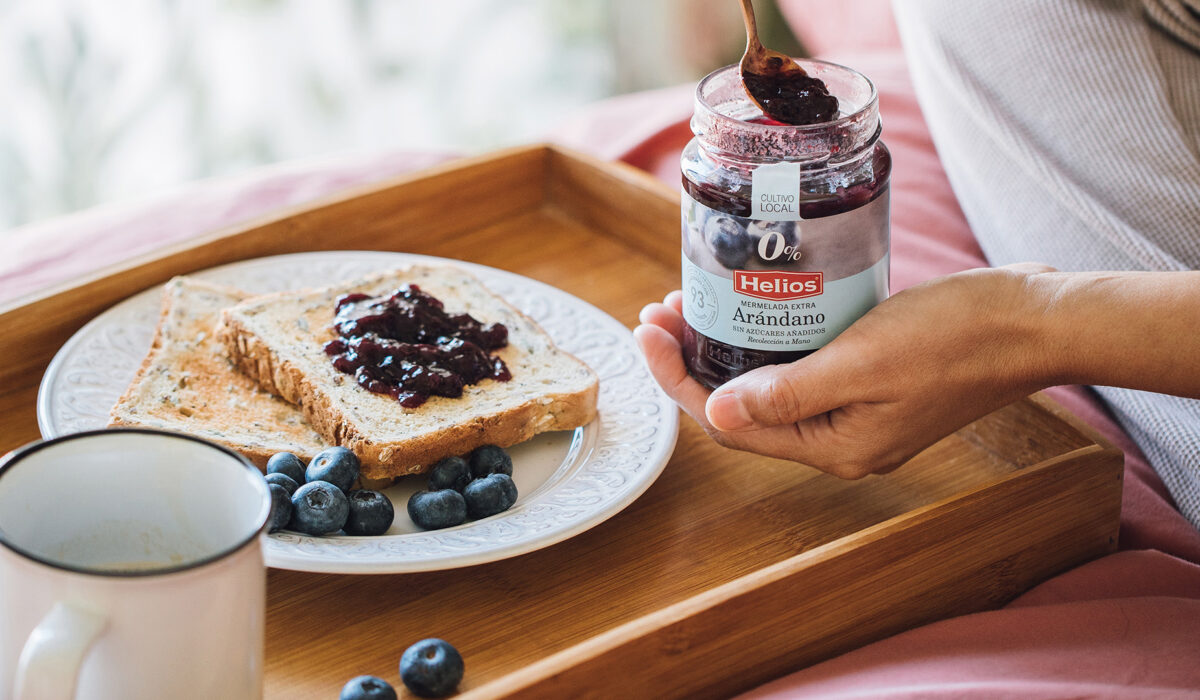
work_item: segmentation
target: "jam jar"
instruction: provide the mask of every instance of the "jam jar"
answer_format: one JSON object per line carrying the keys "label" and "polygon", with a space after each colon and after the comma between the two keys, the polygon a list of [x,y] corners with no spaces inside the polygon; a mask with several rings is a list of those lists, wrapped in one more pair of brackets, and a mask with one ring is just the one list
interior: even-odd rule
{"label": "jam jar", "polygon": [[691,375],[711,389],[758,366],[796,361],[825,345],[889,294],[889,198],[890,154],[882,142],[876,88],[865,76],[848,68],[821,61],[798,59],[798,63],[839,99],[839,111],[832,120],[808,125],[781,124],[770,119],[747,97],[736,65],[719,69],[702,80],[697,87],[691,127],[695,135],[682,153],[682,266],[684,359]]}

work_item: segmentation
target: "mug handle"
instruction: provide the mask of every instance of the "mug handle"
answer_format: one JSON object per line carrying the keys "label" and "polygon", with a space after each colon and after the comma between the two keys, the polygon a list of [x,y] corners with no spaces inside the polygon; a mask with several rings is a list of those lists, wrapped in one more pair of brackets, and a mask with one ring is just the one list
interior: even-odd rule
{"label": "mug handle", "polygon": [[75,688],[80,667],[89,648],[103,630],[107,621],[105,617],[95,612],[70,604],[58,602],[31,633],[20,655],[15,678],[14,700],[72,700],[75,696]]}

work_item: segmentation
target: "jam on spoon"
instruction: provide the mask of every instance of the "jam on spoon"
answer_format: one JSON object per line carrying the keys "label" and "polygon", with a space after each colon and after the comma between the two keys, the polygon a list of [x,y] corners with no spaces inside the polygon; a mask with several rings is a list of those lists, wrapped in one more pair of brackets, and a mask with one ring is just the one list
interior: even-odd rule
{"label": "jam on spoon", "polygon": [[839,100],[831,94],[821,80],[810,75],[791,58],[779,52],[767,49],[759,41],[751,0],[740,0],[747,33],[747,46],[739,67],[746,93],[768,119],[784,124],[805,125],[830,121],[838,115]]}
{"label": "jam on spoon", "polygon": [[499,323],[485,325],[468,314],[448,314],[440,300],[424,292],[416,284],[404,285],[390,296],[372,297],[365,294],[346,294],[337,300],[333,328],[338,337],[325,344],[324,349],[338,371],[353,375],[358,384],[369,391],[394,397],[406,408],[420,407],[430,396],[461,397],[464,386],[488,379],[507,382],[512,376],[502,359],[488,353],[508,345],[508,328]]}

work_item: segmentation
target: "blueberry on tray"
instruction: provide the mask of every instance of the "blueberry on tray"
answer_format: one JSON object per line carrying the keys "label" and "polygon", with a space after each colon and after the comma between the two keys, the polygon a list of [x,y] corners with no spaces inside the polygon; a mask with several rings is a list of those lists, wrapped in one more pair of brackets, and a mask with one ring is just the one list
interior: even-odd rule
{"label": "blueberry on tray", "polygon": [[461,681],[464,673],[464,662],[458,651],[449,643],[441,639],[431,638],[420,641],[406,649],[401,658],[399,666],[401,679],[411,692],[419,696],[428,698],[443,697],[452,693]]}
{"label": "blueberry on tray", "polygon": [[386,681],[375,676],[363,675],[352,679],[346,683],[338,697],[338,700],[397,700],[397,694],[393,687]]}

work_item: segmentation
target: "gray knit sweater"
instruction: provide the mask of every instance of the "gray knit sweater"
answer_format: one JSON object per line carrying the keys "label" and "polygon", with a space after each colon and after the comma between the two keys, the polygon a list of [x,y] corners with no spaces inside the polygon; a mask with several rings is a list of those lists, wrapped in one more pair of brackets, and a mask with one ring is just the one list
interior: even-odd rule
{"label": "gray knit sweater", "polygon": [[[954,191],[988,259],[997,265],[1030,260],[1044,262],[1064,270],[1200,270],[1200,0],[895,0],[894,6],[918,96]],[[1111,387],[1095,387],[1163,479],[1183,514],[1200,528],[1200,401]],[[1200,353],[1200,320],[1194,322],[1195,353]],[[1147,314],[1171,314],[1171,308],[1147,309]]]}

